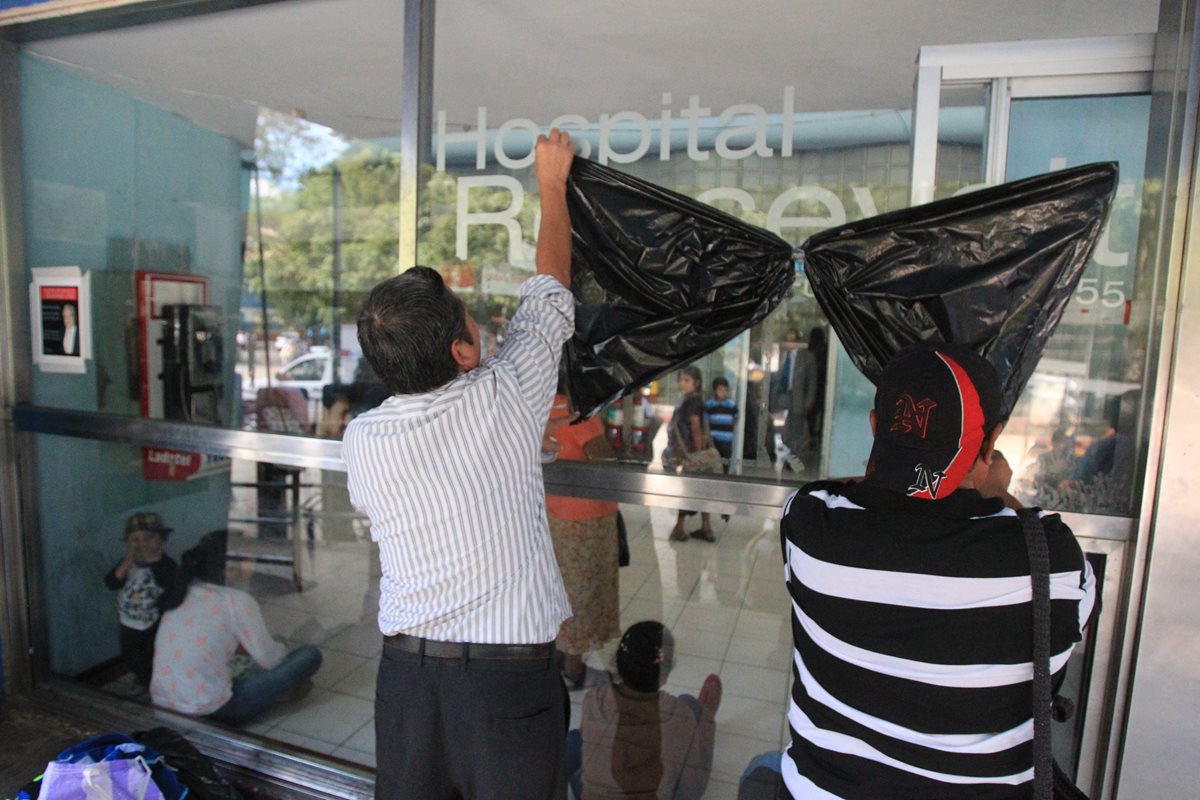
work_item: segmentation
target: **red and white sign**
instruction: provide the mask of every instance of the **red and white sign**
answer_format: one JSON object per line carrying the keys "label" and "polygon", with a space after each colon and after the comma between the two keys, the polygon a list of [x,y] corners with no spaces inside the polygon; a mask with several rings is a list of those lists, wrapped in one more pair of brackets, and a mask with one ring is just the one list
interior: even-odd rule
{"label": "red and white sign", "polygon": [[194,476],[201,468],[203,461],[201,454],[181,451],[167,448],[142,447],[143,476],[146,480],[169,481],[184,481]]}

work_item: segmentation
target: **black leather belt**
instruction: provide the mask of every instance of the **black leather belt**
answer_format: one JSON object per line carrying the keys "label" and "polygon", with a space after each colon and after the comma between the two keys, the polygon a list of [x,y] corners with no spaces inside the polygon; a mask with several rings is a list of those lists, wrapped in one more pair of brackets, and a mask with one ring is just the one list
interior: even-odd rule
{"label": "black leather belt", "polygon": [[429,658],[450,659],[481,660],[512,659],[550,659],[554,653],[554,642],[535,644],[495,644],[435,641],[404,634],[395,634],[384,638],[385,648],[405,653],[422,655]]}

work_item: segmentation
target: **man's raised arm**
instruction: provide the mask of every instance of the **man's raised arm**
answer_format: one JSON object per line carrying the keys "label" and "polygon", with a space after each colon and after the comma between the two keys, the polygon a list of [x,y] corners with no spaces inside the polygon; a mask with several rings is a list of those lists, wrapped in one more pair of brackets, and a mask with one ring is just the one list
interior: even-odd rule
{"label": "man's raised arm", "polygon": [[536,252],[536,273],[554,276],[564,287],[570,287],[571,259],[571,237],[570,220],[566,202],[566,182],[575,152],[568,133],[552,128],[547,136],[539,136],[536,145],[536,170],[540,193],[541,219]]}

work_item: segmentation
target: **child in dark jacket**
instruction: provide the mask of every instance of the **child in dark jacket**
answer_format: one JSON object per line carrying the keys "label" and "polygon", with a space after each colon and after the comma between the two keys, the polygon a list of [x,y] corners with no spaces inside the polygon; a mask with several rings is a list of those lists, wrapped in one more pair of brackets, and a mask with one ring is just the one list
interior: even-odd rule
{"label": "child in dark jacket", "polygon": [[166,537],[172,529],[166,526],[158,513],[144,512],[130,516],[125,525],[126,554],[103,579],[110,590],[118,591],[117,606],[120,625],[120,646],[122,659],[133,673],[137,684],[148,689],[153,669],[154,643],[163,606],[164,593],[173,583],[177,565],[164,551]]}

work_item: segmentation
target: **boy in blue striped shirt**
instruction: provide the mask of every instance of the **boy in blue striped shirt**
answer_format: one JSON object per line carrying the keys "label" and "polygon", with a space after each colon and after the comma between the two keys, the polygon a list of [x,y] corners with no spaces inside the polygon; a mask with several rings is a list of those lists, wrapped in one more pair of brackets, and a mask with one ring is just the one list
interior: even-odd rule
{"label": "boy in blue striped shirt", "polygon": [[712,395],[707,401],[705,406],[710,430],[714,445],[723,459],[727,472],[734,438],[734,432],[739,412],[737,405],[729,396],[729,381],[723,377],[715,377],[712,383]]}

